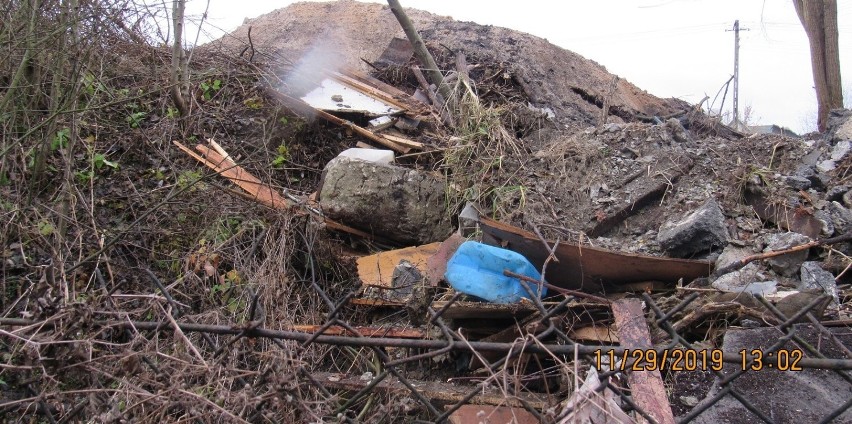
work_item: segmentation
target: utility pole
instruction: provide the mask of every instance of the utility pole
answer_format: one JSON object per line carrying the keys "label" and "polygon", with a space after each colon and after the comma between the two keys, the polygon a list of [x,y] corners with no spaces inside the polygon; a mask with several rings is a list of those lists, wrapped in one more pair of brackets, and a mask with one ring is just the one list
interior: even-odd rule
{"label": "utility pole", "polygon": [[[733,85],[734,83],[733,94],[733,114],[734,116],[732,122],[734,129],[739,130],[740,121],[739,120],[738,108],[739,86],[738,82],[739,78],[739,42],[740,40],[739,35],[740,29],[739,20],[735,20],[734,25],[732,30],[735,34],[734,70]],[[746,31],[749,29],[743,29],[742,30]]]}

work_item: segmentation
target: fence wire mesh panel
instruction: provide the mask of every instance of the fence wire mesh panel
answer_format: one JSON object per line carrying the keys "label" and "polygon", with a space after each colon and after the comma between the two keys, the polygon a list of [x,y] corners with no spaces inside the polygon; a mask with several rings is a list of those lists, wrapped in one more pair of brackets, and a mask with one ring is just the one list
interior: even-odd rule
{"label": "fence wire mesh panel", "polygon": [[[803,419],[815,422],[850,422],[852,386],[849,327],[823,325],[811,312],[826,300],[819,295],[789,316],[757,296],[768,314],[729,328],[716,347],[707,345],[707,332],[731,314],[726,303],[709,304],[714,313],[702,313],[698,292],[679,299],[654,298],[647,293],[612,301],[592,295],[529,301],[523,314],[511,309],[510,318],[469,318],[488,314],[457,292],[408,315],[423,313],[423,325],[402,330],[373,317],[360,317],[351,304],[359,289],[332,295],[308,275],[301,283],[318,295],[325,318],[309,329],[272,329],[265,310],[271,305],[255,293],[247,293],[242,324],[199,324],[181,312],[186,309],[151,272],[147,276],[158,289],[161,314],[155,320],[139,321],[73,307],[46,320],[3,318],[3,342],[9,368],[41,370],[46,379],[58,372],[107,373],[96,366],[99,344],[124,343],[133,351],[148,343],[183,344],[176,352],[131,354],[113,358],[120,366],[107,378],[116,389],[100,388],[116,404],[107,418],[117,419],[134,408],[146,409],[145,397],[165,397],[222,414],[215,421],[277,421],[285,409],[294,421],[378,421],[467,422],[506,419],[522,422],[675,422],[715,422],[790,422]],[[77,404],[58,403],[50,395],[36,395],[39,378],[32,378],[30,393],[7,394],[1,406],[4,415],[31,414],[68,422],[98,397],[81,395]],[[185,382],[187,378],[203,380],[205,374],[217,375],[221,384],[231,384],[242,400],[215,398]],[[128,376],[148,370],[153,381],[172,381],[174,388],[151,391],[144,385],[128,385]],[[39,352],[30,365],[16,364],[11,355],[29,350]],[[593,337],[575,329],[584,319],[593,323]],[[649,345],[630,345],[626,341],[640,339],[643,327]],[[607,343],[580,343],[582,339],[611,340]],[[271,363],[258,358],[264,354],[277,358]],[[663,392],[654,394],[654,379]]]}

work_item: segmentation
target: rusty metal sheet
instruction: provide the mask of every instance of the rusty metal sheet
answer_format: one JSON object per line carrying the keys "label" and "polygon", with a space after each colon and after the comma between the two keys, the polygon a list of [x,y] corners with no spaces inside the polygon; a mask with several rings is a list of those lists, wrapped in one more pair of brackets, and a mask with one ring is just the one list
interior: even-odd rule
{"label": "rusty metal sheet", "polygon": [[394,37],[378,59],[376,60],[375,65],[388,66],[392,65],[397,66],[402,66],[406,65],[413,55],[413,48],[409,40],[405,38]]}
{"label": "rusty metal sheet", "polygon": [[531,413],[524,409],[498,406],[464,405],[449,416],[449,422],[453,424],[466,424],[471,423],[494,424],[507,424],[511,423],[522,424],[536,424],[540,421]]}
{"label": "rusty metal sheet", "polygon": [[[632,371],[627,374],[629,384],[634,402],[660,424],[675,424],[673,414],[659,370],[647,371]],[[650,333],[643,312],[641,299],[620,299],[612,304],[616,328],[621,346],[633,350],[644,350],[653,348],[650,337]]]}
{"label": "rusty metal sheet", "polygon": [[466,239],[455,232],[454,234],[440,244],[440,246],[436,253],[427,260],[427,269],[425,273],[425,277],[428,285],[436,288],[446,272],[448,262],[458,248]]}
{"label": "rusty metal sheet", "polygon": [[785,205],[772,202],[767,195],[759,190],[747,189],[744,194],[744,202],[753,208],[755,212],[762,220],[771,222],[784,229],[802,234],[814,239],[820,235],[822,227],[822,223],[815,217],[811,211],[803,208],[791,208]]}
{"label": "rusty metal sheet", "polygon": [[[555,253],[560,262],[550,261],[546,274],[549,283],[563,288],[596,291],[605,286],[614,286],[651,280],[673,285],[682,277],[685,283],[697,278],[709,276],[712,271],[712,262],[705,261],[667,258],[617,252],[589,246],[579,246],[575,244],[560,244]],[[484,234],[483,241],[490,244],[505,247],[523,255],[540,269],[548,256],[548,252],[542,243],[534,234],[513,226],[485,218],[481,218],[481,226]]]}

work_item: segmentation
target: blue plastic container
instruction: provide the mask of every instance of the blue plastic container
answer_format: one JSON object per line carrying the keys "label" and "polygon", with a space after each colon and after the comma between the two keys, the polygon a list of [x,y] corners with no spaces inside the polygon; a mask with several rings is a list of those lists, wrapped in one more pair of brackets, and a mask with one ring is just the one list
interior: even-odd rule
{"label": "blue plastic container", "polygon": [[467,241],[460,246],[448,263],[445,279],[456,290],[495,303],[514,303],[519,301],[523,298],[531,299],[541,291],[540,296],[546,295],[546,288],[534,283],[527,283],[534,293],[528,293],[519,279],[503,275],[505,269],[521,275],[527,276],[536,280],[540,280],[541,276],[534,266],[523,256],[512,251],[472,241]]}

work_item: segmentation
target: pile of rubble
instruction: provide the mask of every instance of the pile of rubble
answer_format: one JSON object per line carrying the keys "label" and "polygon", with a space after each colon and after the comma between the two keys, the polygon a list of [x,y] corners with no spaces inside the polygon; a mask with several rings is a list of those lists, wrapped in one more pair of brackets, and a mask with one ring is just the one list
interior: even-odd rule
{"label": "pile of rubble", "polygon": [[[849,421],[850,377],[809,368],[851,368],[849,326],[852,322],[849,249],[852,232],[851,112],[835,111],[827,134],[803,138],[739,133],[681,101],[658,99],[609,74],[599,66],[529,35],[408,11],[455,88],[459,103],[474,101],[476,114],[452,102],[426,81],[394,17],[386,7],[343,1],[325,5],[297,4],[249,22],[213,47],[233,49],[252,36],[251,48],[304,58],[287,68],[286,83],[271,89],[288,108],[308,119],[319,118],[343,130],[354,146],[326,165],[320,187],[310,199],[282,200],[287,208],[304,207],[328,225],[381,252],[368,254],[354,252],[361,289],[347,303],[380,311],[397,308],[407,310],[407,320],[387,326],[359,329],[361,335],[426,341],[445,340],[447,354],[460,340],[472,347],[455,357],[455,371],[439,373],[452,381],[468,374],[478,381],[496,368],[510,366],[528,380],[510,397],[452,397],[451,421],[464,422],[472,416],[540,418],[602,422],[630,422],[622,407],[658,422],[672,422],[674,414],[714,423],[752,411],[760,419],[819,419],[829,410]],[[584,387],[556,382],[541,371],[546,364],[561,363],[559,354],[500,354],[475,348],[513,342],[528,348],[538,343],[598,349]],[[610,392],[625,387],[614,372],[650,359],[628,353],[673,350],[703,352],[704,364],[679,368],[669,360],[659,367],[638,367],[626,375],[632,396]],[[372,380],[336,376],[319,384],[346,390],[370,390]],[[760,371],[763,361],[785,371],[800,350],[801,372]],[[489,124],[478,137],[461,131],[465,119]],[[345,17],[333,30],[316,24],[319,16]],[[478,156],[489,154],[475,143],[496,151],[483,172]],[[468,155],[461,168],[448,165],[460,150]],[[410,361],[402,351],[391,351],[393,363]],[[601,352],[617,352],[624,357],[601,362]],[[708,365],[707,352],[718,352],[718,368]],[[827,394],[818,401],[799,395],[816,391]],[[777,387],[787,394],[765,393],[757,387]],[[486,121],[487,110],[499,109],[499,119]],[[498,408],[466,407],[467,403],[494,404]],[[424,389],[423,394],[434,401],[441,396]],[[509,186],[512,195],[496,195]],[[660,371],[669,383],[668,396]],[[488,388],[487,377],[477,388]]]}

